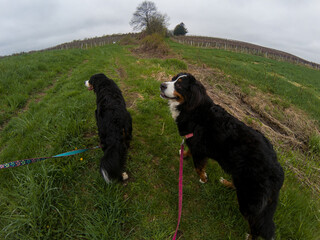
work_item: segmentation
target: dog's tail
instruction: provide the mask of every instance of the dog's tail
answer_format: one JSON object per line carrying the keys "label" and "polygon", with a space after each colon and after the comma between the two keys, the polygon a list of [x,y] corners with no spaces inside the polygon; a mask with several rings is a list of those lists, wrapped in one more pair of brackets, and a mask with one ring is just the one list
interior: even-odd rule
{"label": "dog's tail", "polygon": [[127,150],[125,145],[121,142],[117,142],[110,146],[105,150],[104,155],[101,159],[100,164],[100,171],[103,177],[107,183],[111,183],[112,180],[121,180],[126,158],[126,154]]}

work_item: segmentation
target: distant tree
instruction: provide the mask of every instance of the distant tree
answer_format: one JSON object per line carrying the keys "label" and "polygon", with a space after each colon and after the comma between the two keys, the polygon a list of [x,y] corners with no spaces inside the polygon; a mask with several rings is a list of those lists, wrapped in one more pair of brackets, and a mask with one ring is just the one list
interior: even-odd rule
{"label": "distant tree", "polygon": [[173,32],[173,34],[177,36],[182,35],[184,36],[184,34],[185,36],[187,32],[188,34],[188,31],[185,26],[183,22],[179,24],[175,27],[175,28]]}
{"label": "distant tree", "polygon": [[144,1],[139,5],[134,13],[129,25],[133,26],[134,30],[141,30],[145,31],[147,34],[158,33],[162,33],[160,34],[166,33],[168,23],[168,19],[167,15],[160,14],[157,10],[155,3],[150,1]]}
{"label": "distant tree", "polygon": [[158,33],[162,35],[166,35],[167,33],[167,16],[165,15],[158,14],[158,15],[151,18],[150,21],[149,26],[145,29],[147,34],[149,34]]}

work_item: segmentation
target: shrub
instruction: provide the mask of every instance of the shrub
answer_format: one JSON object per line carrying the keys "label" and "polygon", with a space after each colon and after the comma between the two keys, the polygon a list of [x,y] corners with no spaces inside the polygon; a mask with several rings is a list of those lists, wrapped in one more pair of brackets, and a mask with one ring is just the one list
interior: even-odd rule
{"label": "shrub", "polygon": [[142,50],[146,52],[150,52],[155,53],[162,55],[167,55],[169,52],[169,47],[165,42],[164,37],[157,33],[154,33],[154,34],[146,36],[143,40],[142,38],[140,50]]}

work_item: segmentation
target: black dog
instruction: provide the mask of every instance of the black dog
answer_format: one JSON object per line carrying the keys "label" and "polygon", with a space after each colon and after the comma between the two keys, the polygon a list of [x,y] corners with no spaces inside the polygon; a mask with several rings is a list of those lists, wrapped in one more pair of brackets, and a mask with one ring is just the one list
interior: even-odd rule
{"label": "black dog", "polygon": [[120,90],[113,80],[110,79],[103,74],[96,74],[91,77],[90,80],[85,82],[85,84],[89,90],[95,90],[97,109],[95,110],[95,114],[100,140],[100,145],[105,155],[101,158],[100,165],[100,171],[106,182],[109,183],[113,180],[125,180],[129,177],[124,171],[127,154],[127,150],[129,147],[132,136],[132,119],[130,114],[126,109],[125,101]]}
{"label": "black dog", "polygon": [[211,158],[217,161],[224,171],[228,173],[232,176],[233,184],[222,178],[221,182],[230,187],[234,187],[236,190],[240,211],[247,220],[250,226],[250,234],[248,239],[256,239],[260,236],[267,240],[271,240],[275,234],[275,225],[273,221],[273,216],[275,212],[278,201],[279,191],[282,186],[284,179],[283,169],[277,160],[277,157],[272,145],[261,133],[247,126],[228,113],[221,107],[217,105],[209,98],[203,85],[190,74],[186,73],[180,73],[169,82],[162,83],[160,87],[161,91],[161,97],[169,100],[169,104],[172,115],[176,122],[181,136],[188,136],[186,143],[189,149],[188,151],[184,152],[184,156],[192,156],[196,170],[200,177],[200,181],[204,183],[207,182],[207,176],[205,172],[205,167],[207,158]]}

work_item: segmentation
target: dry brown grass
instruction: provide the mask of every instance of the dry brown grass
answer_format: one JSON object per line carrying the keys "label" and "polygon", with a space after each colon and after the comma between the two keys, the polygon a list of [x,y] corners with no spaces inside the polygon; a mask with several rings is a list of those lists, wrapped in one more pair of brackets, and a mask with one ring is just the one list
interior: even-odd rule
{"label": "dry brown grass", "polygon": [[151,34],[153,35],[148,35],[141,40],[140,39],[140,44],[138,48],[133,49],[132,52],[139,55],[144,58],[152,57],[159,58],[163,58],[169,55],[170,53],[170,49],[167,43],[165,42],[164,37],[159,34]]}

